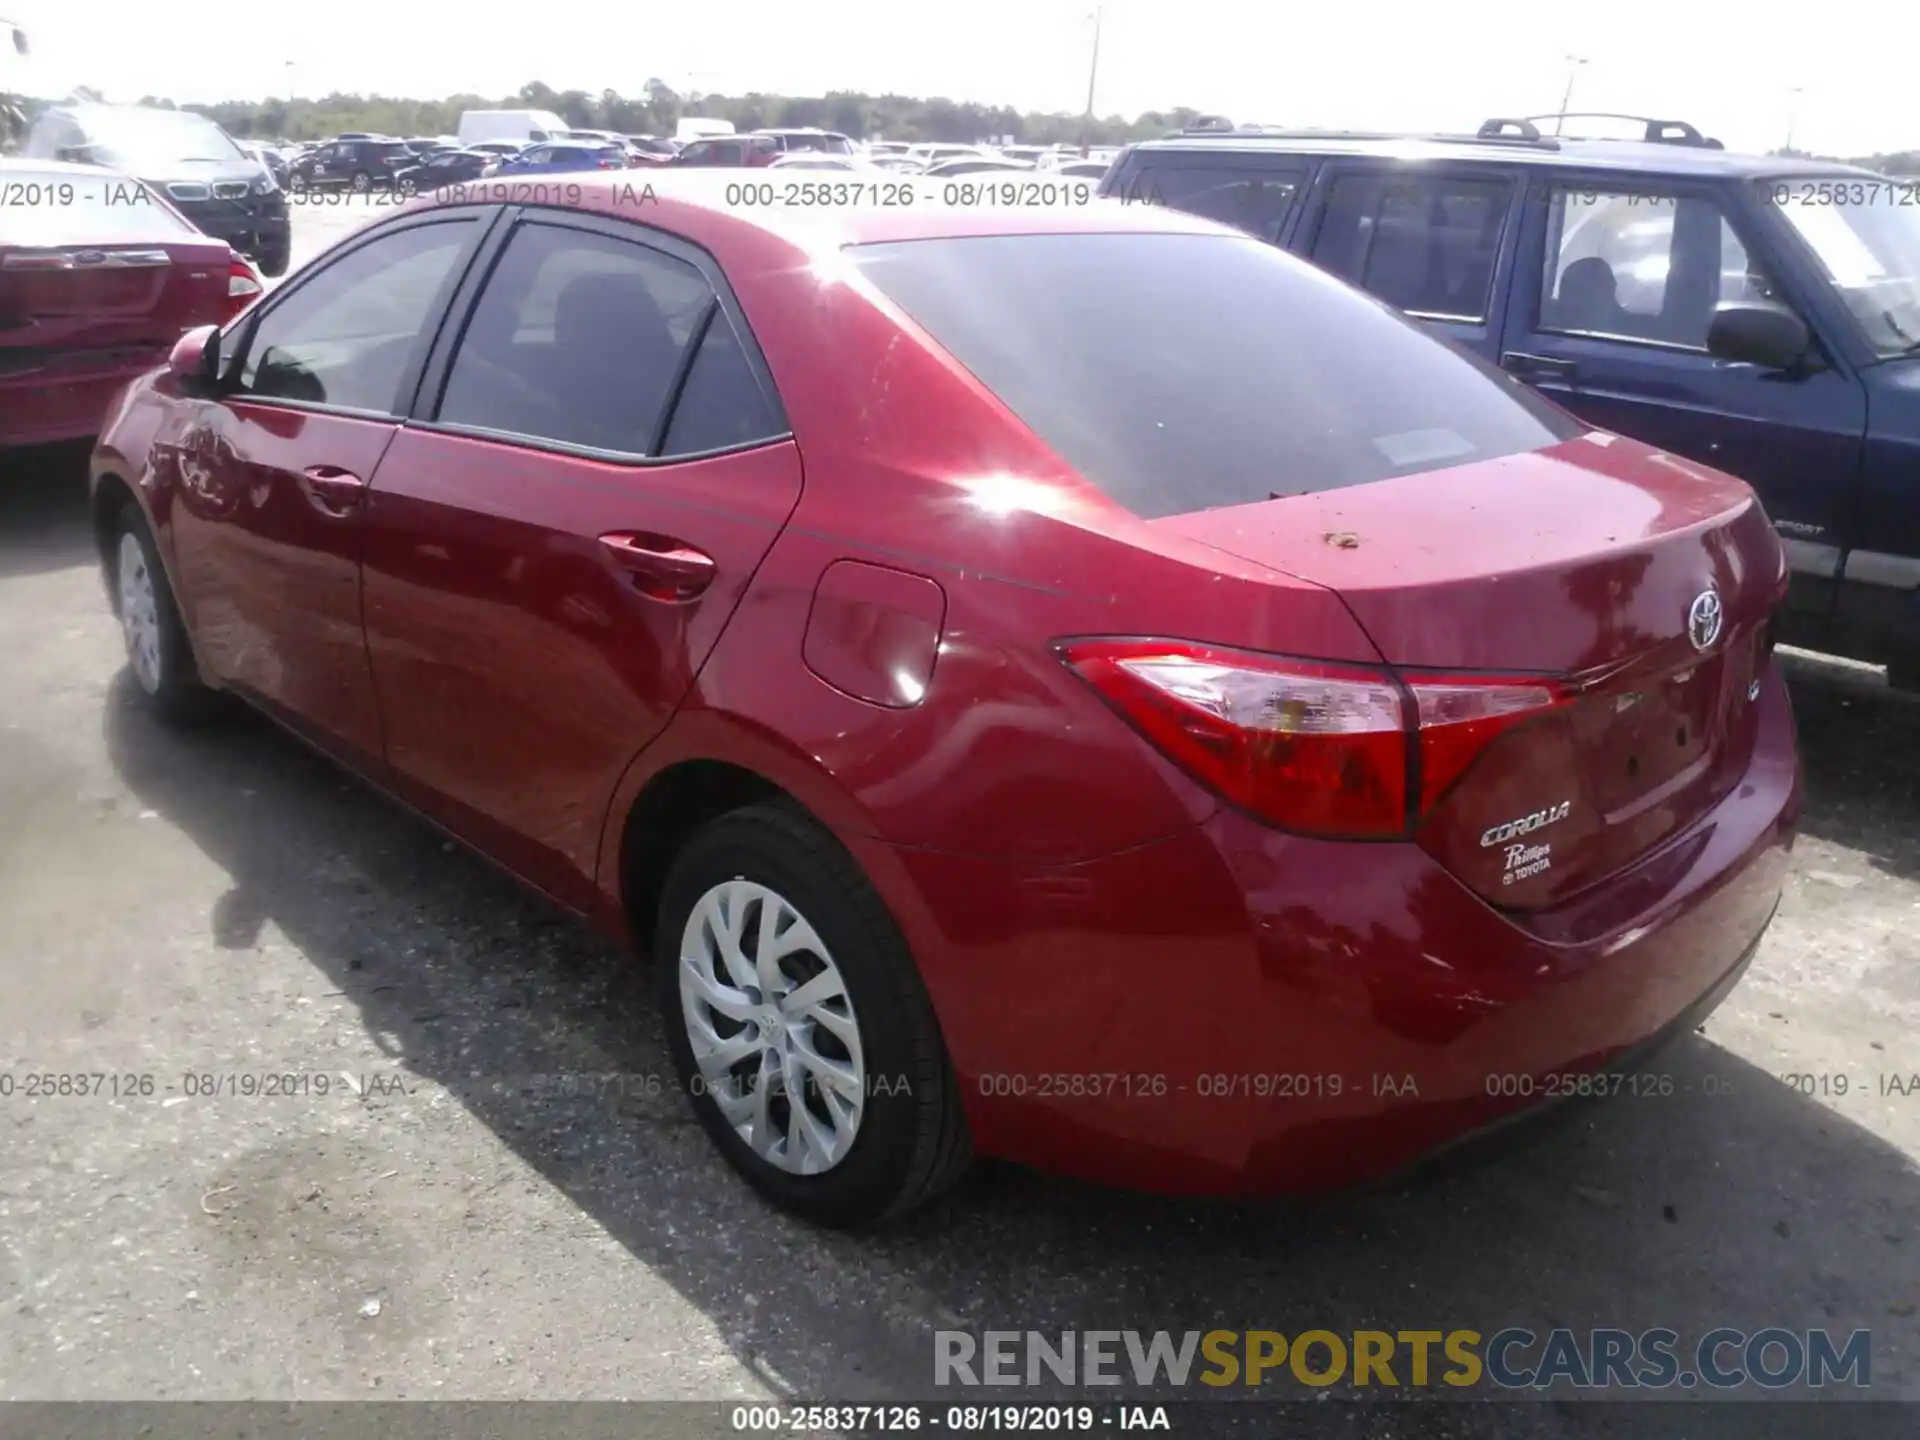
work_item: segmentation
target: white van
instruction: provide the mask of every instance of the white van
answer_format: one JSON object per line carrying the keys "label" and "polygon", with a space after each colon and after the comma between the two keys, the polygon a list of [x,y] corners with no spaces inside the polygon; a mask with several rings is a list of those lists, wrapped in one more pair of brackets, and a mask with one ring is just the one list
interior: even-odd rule
{"label": "white van", "polygon": [[569,128],[565,119],[551,112],[542,110],[474,110],[461,113],[458,128],[458,142],[464,148],[483,141],[515,141],[523,143],[538,143],[556,138]]}
{"label": "white van", "polygon": [[695,117],[682,119],[677,124],[674,139],[684,143],[698,140],[736,134],[734,125],[728,120]]}

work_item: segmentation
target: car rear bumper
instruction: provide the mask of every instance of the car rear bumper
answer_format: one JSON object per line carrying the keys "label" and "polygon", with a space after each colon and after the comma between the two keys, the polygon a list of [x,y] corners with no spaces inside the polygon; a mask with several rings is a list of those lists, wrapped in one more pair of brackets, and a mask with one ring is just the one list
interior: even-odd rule
{"label": "car rear bumper", "polygon": [[[917,894],[902,913],[953,1055],[979,1150],[1106,1182],[1173,1192],[1289,1191],[1355,1184],[1399,1172],[1435,1151],[1551,1100],[1603,1088],[1594,1076],[1722,1000],[1770,922],[1784,882],[1800,797],[1790,701],[1776,672],[1762,690],[1759,740],[1747,775],[1713,810],[1621,874],[1552,910],[1517,918],[1493,909],[1412,844],[1347,844],[1291,838],[1225,809],[1200,827],[1085,865],[1046,869],[926,852],[896,852]],[[1671,1077],[1633,1072],[1603,1085],[1656,1123],[1661,1107],[1685,1099]]]}
{"label": "car rear bumper", "polygon": [[166,351],[157,350],[150,356],[105,369],[90,370],[82,374],[0,378],[0,450],[92,438],[100,433],[116,396],[127,383],[166,360]]}

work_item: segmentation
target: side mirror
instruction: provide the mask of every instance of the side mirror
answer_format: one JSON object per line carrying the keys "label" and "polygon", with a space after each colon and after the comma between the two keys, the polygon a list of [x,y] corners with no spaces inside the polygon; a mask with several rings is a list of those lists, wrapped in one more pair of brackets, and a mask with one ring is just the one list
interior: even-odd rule
{"label": "side mirror", "polygon": [[212,392],[220,372],[220,332],[217,326],[205,325],[186,332],[173,346],[168,358],[168,371],[184,394],[206,395]]}
{"label": "side mirror", "polygon": [[1708,331],[1707,350],[1713,357],[1784,371],[1798,371],[1806,365],[1812,349],[1812,336],[1804,320],[1785,306],[1764,302],[1732,302],[1718,305]]}

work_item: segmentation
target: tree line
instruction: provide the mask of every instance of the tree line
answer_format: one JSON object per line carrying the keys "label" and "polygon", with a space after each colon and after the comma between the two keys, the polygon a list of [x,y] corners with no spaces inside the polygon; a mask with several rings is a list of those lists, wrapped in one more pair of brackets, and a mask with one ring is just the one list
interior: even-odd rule
{"label": "tree line", "polygon": [[[680,118],[724,118],[741,131],[771,127],[817,127],[869,139],[963,143],[1013,136],[1015,143],[1116,145],[1177,131],[1201,118],[1202,112],[1186,106],[1147,112],[1130,120],[1120,115],[1090,118],[1059,112],[1026,112],[947,99],[842,91],[814,97],[680,93],[658,78],[648,79],[635,97],[607,89],[596,96],[580,89],[559,91],[535,81],[506,97],[460,94],[433,101],[335,92],[320,98],[274,98],[182,107],[165,97],[143,96],[141,104],[193,110],[208,116],[237,138],[313,140],[353,131],[404,136],[453,134],[463,110],[521,108],[549,110],[562,116],[570,127],[608,130],[623,134],[672,135]],[[1920,177],[1920,149],[1845,158],[1843,162],[1886,174]],[[1777,148],[1772,154],[1813,161],[1843,158]]]}
{"label": "tree line", "polygon": [[178,107],[169,99],[149,95],[138,103],[202,112],[238,138],[309,140],[355,131],[403,136],[453,134],[463,110],[521,108],[550,110],[573,126],[626,134],[672,135],[680,118],[701,117],[728,120],[740,131],[771,127],[818,127],[860,138],[965,143],[1011,135],[1017,143],[1117,144],[1157,136],[1195,122],[1202,112],[1184,107],[1128,118],[1029,112],[946,99],[836,92],[818,97],[679,93],[658,78],[647,80],[639,96],[556,89],[535,81],[508,97],[461,94],[433,100],[336,93],[317,98],[280,98]]}

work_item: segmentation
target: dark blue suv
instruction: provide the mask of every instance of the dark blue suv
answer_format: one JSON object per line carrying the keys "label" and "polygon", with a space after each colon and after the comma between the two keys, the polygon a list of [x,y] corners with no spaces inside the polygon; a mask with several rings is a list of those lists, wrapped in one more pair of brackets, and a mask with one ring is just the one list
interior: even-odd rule
{"label": "dark blue suv", "polygon": [[[1130,146],[1102,182],[1102,195],[1171,206],[1226,221],[1295,252],[1401,309],[1593,423],[1742,476],[1759,492],[1795,567],[1782,639],[1888,666],[1894,684],[1920,688],[1920,181],[1794,158],[1737,156],[1682,122],[1568,115],[1489,121],[1472,137],[1213,129]],[[1543,135],[1538,121],[1632,120],[1637,140]]]}

